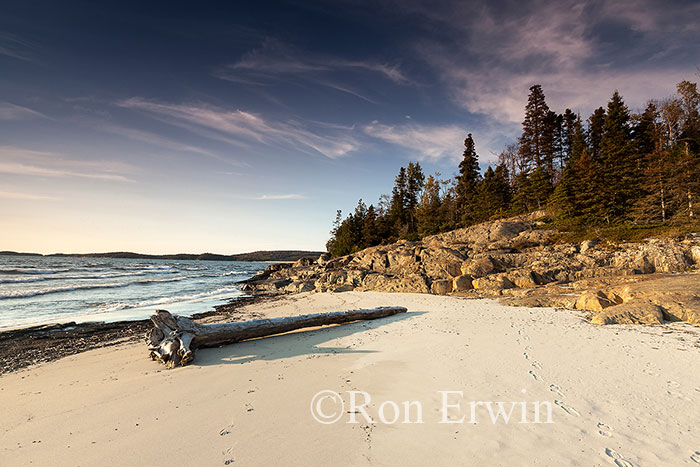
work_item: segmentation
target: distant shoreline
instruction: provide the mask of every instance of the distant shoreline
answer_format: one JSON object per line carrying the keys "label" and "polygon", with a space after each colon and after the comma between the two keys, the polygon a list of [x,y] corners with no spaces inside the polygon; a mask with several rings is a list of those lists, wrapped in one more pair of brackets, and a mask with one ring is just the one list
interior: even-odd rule
{"label": "distant shoreline", "polygon": [[294,261],[306,257],[317,258],[325,252],[296,250],[273,250],[271,251],[257,251],[253,252],[229,255],[223,255],[210,253],[192,254],[183,253],[179,254],[155,255],[127,252],[83,253],[62,253],[44,254],[24,252],[4,251],[0,251],[0,256],[21,256],[44,257],[64,257],[97,258],[136,259],[142,259],[151,260],[155,259],[178,260],[219,261],[246,261],[283,262]]}

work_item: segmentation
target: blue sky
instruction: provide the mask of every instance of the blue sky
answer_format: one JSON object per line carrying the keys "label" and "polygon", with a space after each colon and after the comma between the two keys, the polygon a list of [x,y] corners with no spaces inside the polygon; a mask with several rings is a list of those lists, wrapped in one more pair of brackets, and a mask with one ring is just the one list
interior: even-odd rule
{"label": "blue sky", "polygon": [[492,163],[505,144],[517,139],[530,85],[541,83],[551,108],[560,112],[569,107],[585,118],[617,89],[633,110],[643,107],[649,98],[665,98],[683,78],[697,82],[700,63],[700,2],[605,1],[585,2],[430,2],[378,1],[292,2],[81,2],[3,1],[0,34],[0,249],[44,252],[126,250],[155,253],[204,252],[232,253],[262,249],[323,249],[336,209],[351,210],[360,197],[369,203],[390,190],[397,168],[418,159],[427,173],[455,174],[466,133],[473,133],[482,164]]}

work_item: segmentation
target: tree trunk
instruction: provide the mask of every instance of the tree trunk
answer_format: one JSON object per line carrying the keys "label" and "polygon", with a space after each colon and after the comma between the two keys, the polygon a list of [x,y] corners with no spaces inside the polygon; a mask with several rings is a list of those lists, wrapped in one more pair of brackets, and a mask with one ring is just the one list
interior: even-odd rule
{"label": "tree trunk", "polygon": [[380,318],[408,311],[403,307],[381,307],[377,308],[313,314],[247,321],[201,325],[185,317],[171,315],[168,311],[158,310],[150,318],[155,327],[146,333],[146,340],[152,360],[157,360],[170,367],[183,366],[194,360],[194,349],[219,346],[245,340],[283,333],[303,328],[343,323]]}

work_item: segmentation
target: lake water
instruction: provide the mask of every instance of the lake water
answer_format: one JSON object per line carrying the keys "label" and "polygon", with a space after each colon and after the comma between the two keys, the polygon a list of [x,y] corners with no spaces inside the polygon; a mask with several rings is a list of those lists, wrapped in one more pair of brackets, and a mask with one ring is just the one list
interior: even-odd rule
{"label": "lake water", "polygon": [[154,260],[21,256],[0,255],[0,329],[53,322],[115,321],[147,318],[156,309],[166,309],[176,314],[187,315],[211,310],[214,306],[243,295],[239,281],[246,279],[265,268],[270,263],[252,262]]}

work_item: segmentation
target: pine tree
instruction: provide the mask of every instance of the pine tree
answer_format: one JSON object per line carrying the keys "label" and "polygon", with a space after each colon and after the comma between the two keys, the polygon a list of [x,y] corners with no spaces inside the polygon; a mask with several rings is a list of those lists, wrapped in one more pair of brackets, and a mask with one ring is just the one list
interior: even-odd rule
{"label": "pine tree", "polygon": [[477,186],[480,179],[479,165],[472,134],[470,133],[465,140],[464,145],[463,159],[459,165],[459,174],[456,180],[457,206],[459,219],[462,225],[469,225],[475,222],[477,216],[475,211],[477,199]]}

